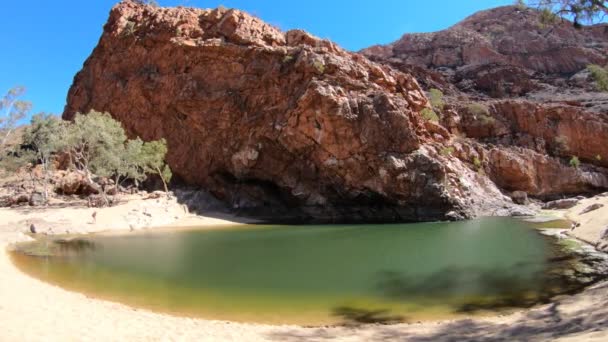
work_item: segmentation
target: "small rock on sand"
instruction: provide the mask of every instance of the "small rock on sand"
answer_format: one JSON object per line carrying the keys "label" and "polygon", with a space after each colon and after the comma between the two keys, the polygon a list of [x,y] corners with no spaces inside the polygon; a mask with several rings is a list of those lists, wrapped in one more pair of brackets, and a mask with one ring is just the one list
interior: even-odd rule
{"label": "small rock on sand", "polygon": [[587,207],[581,211],[580,215],[582,215],[598,209],[604,207],[604,204],[599,203],[595,203]]}
{"label": "small rock on sand", "polygon": [[543,210],[544,209],[569,209],[577,205],[580,200],[577,198],[569,198],[567,199],[562,199],[548,202],[542,205]]}

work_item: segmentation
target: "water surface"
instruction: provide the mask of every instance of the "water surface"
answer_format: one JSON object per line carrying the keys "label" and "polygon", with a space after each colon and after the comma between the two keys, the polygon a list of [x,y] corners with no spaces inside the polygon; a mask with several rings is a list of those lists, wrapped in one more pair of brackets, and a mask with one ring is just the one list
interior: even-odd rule
{"label": "water surface", "polygon": [[345,322],[388,322],[443,318],[465,313],[531,305],[548,299],[548,295],[572,288],[573,284],[562,282],[562,273],[570,267],[571,260],[543,236],[524,222],[506,218],[489,218],[463,222],[379,225],[252,226],[202,230],[161,231],[115,236],[89,236],[74,243],[50,243],[53,256],[37,257],[16,253],[12,256],[16,265],[24,271],[51,283],[104,298],[158,311],[205,318],[274,323],[322,324]]}

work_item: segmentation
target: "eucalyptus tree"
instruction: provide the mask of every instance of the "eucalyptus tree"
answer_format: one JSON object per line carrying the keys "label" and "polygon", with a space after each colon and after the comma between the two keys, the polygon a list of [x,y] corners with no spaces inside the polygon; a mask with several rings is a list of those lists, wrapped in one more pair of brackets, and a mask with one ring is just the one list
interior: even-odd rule
{"label": "eucalyptus tree", "polygon": [[604,21],[608,16],[608,1],[604,0],[531,0],[526,2],[531,7],[539,8],[545,11],[545,19],[550,21],[550,16],[546,15],[552,13],[556,18],[558,17],[571,19],[576,27],[579,27],[584,24],[591,24]]}
{"label": "eucalyptus tree", "polygon": [[9,137],[13,132],[17,125],[18,121],[26,117],[32,106],[30,102],[19,100],[25,92],[25,87],[14,87],[7,92],[0,100],[0,151],[4,151]]}
{"label": "eucalyptus tree", "polygon": [[31,123],[26,129],[23,138],[23,143],[33,150],[35,158],[42,168],[43,197],[45,204],[48,200],[48,190],[49,180],[54,167],[53,156],[59,152],[63,151],[67,144],[65,138],[67,129],[65,122],[55,115],[41,113],[32,117]]}

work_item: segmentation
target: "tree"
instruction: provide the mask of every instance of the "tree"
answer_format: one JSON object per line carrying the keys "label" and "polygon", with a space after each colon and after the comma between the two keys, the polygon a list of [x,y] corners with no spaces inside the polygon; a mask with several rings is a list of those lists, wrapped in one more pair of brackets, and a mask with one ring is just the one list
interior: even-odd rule
{"label": "tree", "polygon": [[108,113],[103,113],[92,111],[85,115],[81,114],[76,115],[72,124],[68,127],[66,139],[69,150],[71,161],[76,168],[84,172],[88,179],[92,182],[92,175],[95,174],[99,176],[108,177],[112,176],[117,170],[121,168],[121,159],[124,155],[125,142],[127,139],[124,130],[118,121],[114,120]]}
{"label": "tree", "polygon": [[146,179],[148,174],[158,174],[163,182],[164,188],[168,191],[167,185],[171,177],[171,172],[164,161],[167,151],[167,145],[165,139],[154,141],[144,142],[139,138],[128,140],[124,130],[118,121],[114,120],[109,114],[92,111],[88,115],[77,114],[73,122],[68,128],[67,141],[72,162],[79,169],[83,171],[91,183],[93,174],[108,178],[113,177],[117,185],[121,185],[121,180],[131,179],[137,183]]}
{"label": "tree", "polygon": [[144,172],[148,174],[157,174],[161,179],[165,192],[168,192],[168,188],[167,183],[172,179],[172,173],[170,167],[165,163],[165,159],[168,149],[165,138],[160,140],[152,141],[144,143],[141,150],[141,159],[143,162],[144,168]]}
{"label": "tree", "polygon": [[0,99],[0,148],[4,150],[9,137],[14,130],[18,121],[24,118],[31,108],[31,103],[26,101],[22,101],[18,99],[25,93],[25,87],[14,87],[8,91],[6,95]]}
{"label": "tree", "polygon": [[605,19],[608,14],[608,1],[602,0],[536,0],[534,1],[528,1],[529,5],[552,13],[558,17],[566,18],[570,18],[573,20],[575,27],[579,27],[583,24],[590,24],[600,22]]}
{"label": "tree", "polygon": [[32,118],[30,126],[26,130],[24,134],[23,142],[28,145],[33,149],[36,158],[42,167],[43,173],[43,193],[45,204],[48,200],[48,187],[50,175],[53,168],[52,157],[58,152],[62,151],[66,145],[65,137],[66,129],[65,123],[59,117],[49,114],[41,113],[36,115]]}

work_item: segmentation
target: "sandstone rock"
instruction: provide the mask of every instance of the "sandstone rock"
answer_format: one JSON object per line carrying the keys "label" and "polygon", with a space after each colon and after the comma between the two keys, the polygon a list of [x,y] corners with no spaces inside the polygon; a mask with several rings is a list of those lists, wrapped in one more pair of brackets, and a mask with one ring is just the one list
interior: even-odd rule
{"label": "sandstone rock", "polygon": [[543,204],[542,207],[544,209],[569,209],[575,206],[579,203],[579,200],[574,198],[570,198],[568,199],[562,199],[548,202]]}
{"label": "sandstone rock", "polygon": [[41,206],[45,204],[44,196],[43,194],[38,192],[35,192],[30,195],[28,202],[30,206]]}
{"label": "sandstone rock", "polygon": [[475,185],[488,179],[465,174],[474,173],[456,158],[438,153],[436,143],[450,138],[448,131],[421,118],[420,111],[428,105],[428,100],[413,77],[343,50],[334,44],[300,31],[282,32],[238,10],[203,10],[184,8],[154,8],[125,1],[113,7],[99,44],[76,77],[69,93],[63,118],[70,119],[78,112],[85,113],[92,109],[109,112],[122,123],[130,136],[139,136],[145,140],[166,138],[169,146],[168,161],[176,176],[188,184],[201,186],[236,209],[257,214],[267,211],[275,218],[277,212],[326,221],[362,220],[391,221],[464,218],[474,216],[477,209],[470,206],[474,191],[476,199],[485,198],[487,203],[504,201],[493,184]]}
{"label": "sandstone rock", "polygon": [[8,207],[29,203],[30,197],[28,194],[21,193],[23,194],[18,194],[10,196],[5,196],[0,199],[0,207]]}
{"label": "sandstone rock", "polygon": [[79,195],[86,196],[99,193],[98,186],[92,184],[87,180],[85,175],[81,173],[77,172],[61,172],[57,174],[57,178],[55,181],[55,192],[59,194],[68,195]]}
{"label": "sandstone rock", "polygon": [[[447,30],[426,34],[407,34],[392,44],[365,49],[360,52],[373,60],[416,75],[427,90],[433,88],[441,89],[448,97],[443,100],[448,104],[442,112],[441,124],[451,133],[465,138],[476,150],[463,153],[456,151],[462,161],[469,162],[474,158],[479,159],[485,172],[498,186],[507,191],[526,191],[530,196],[548,199],[584,193],[594,193],[608,187],[608,147],[608,96],[597,93],[589,86],[587,65],[594,63],[604,65],[608,60],[608,26],[604,24],[577,29],[568,21],[549,27],[540,26],[540,12],[532,8],[522,9],[516,6],[505,6],[477,13]],[[584,166],[578,169],[569,167],[568,161],[574,156],[578,157]],[[484,109],[481,114],[471,110],[472,106]],[[490,100],[488,96],[499,98],[519,98],[515,99]]]}
{"label": "sandstone rock", "polygon": [[422,66],[432,70],[442,72],[447,79],[464,91],[476,90],[495,97],[520,96],[538,88],[538,75],[554,75],[564,81],[563,75],[571,75],[585,69],[588,64],[604,65],[608,60],[608,38],[605,24],[576,29],[570,22],[564,21],[554,25],[543,25],[540,20],[541,12],[533,8],[520,9],[516,6],[504,6],[476,13],[448,29],[433,33],[407,34],[394,43],[384,46],[376,46],[360,51],[371,58],[385,61],[399,68],[409,65]]}
{"label": "sandstone rock", "polygon": [[574,195],[583,192],[593,192],[594,190],[608,187],[608,178],[606,170],[589,168],[585,169],[572,167],[557,159],[522,148],[503,148],[492,148],[487,155],[489,177],[499,186],[509,191],[524,191],[531,195],[542,198],[551,198],[559,195],[570,194]]}
{"label": "sandstone rock", "polygon": [[607,226],[602,233],[600,237],[601,240],[608,240],[608,226]]}
{"label": "sandstone rock", "polygon": [[524,191],[514,191],[511,195],[511,197],[514,203],[522,205],[524,205],[528,203],[528,197],[526,192]]}
{"label": "sandstone rock", "polygon": [[604,205],[599,203],[597,203],[590,205],[583,209],[580,213],[580,215],[585,214],[598,209],[604,207]]}

